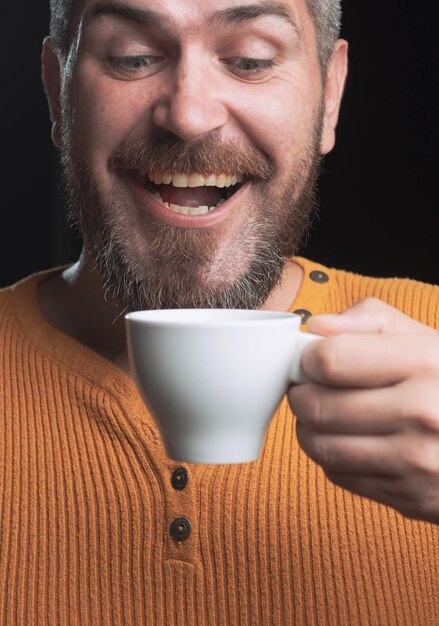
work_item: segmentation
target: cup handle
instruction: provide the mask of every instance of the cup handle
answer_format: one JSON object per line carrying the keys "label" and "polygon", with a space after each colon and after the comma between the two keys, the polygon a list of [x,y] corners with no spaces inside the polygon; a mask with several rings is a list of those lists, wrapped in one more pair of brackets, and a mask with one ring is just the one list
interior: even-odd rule
{"label": "cup handle", "polygon": [[289,373],[289,383],[306,383],[311,381],[307,375],[303,371],[301,365],[302,354],[306,346],[314,341],[323,339],[323,336],[310,333],[306,333],[299,331],[296,341],[293,355],[293,359]]}

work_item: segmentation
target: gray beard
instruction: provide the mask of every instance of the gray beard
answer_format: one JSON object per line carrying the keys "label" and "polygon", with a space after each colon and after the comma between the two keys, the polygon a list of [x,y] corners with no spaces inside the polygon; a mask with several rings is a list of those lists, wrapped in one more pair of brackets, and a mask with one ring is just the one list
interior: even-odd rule
{"label": "gray beard", "polygon": [[[78,228],[83,240],[83,253],[88,261],[93,260],[94,268],[100,275],[106,298],[115,298],[124,313],[129,311],[180,308],[212,308],[257,309],[262,307],[273,290],[280,284],[286,263],[297,253],[309,228],[311,216],[316,205],[316,186],[321,160],[319,152],[322,117],[321,112],[305,152],[287,184],[276,194],[265,194],[261,184],[260,201],[251,215],[255,216],[240,232],[239,257],[233,252],[221,261],[226,269],[221,280],[211,272],[213,262],[222,267],[216,256],[215,234],[209,229],[175,228],[151,218],[145,224],[152,234],[149,248],[137,253],[129,239],[133,237],[123,223],[115,222],[114,216],[121,214],[121,200],[116,194],[105,200],[101,199],[97,186],[88,173],[87,167],[73,147],[71,130],[66,129],[62,154],[64,177],[69,200],[69,222]],[[242,258],[246,267],[242,270]]]}

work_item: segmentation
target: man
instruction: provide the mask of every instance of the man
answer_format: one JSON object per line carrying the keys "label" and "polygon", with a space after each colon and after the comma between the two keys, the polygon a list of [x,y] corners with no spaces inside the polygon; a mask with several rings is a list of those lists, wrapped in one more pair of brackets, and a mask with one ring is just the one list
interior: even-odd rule
{"label": "man", "polygon": [[[3,291],[0,297],[4,399],[1,415],[1,476],[0,615],[2,624],[153,624],[267,624],[394,624],[439,624],[439,288],[410,281],[369,279],[326,268],[295,256],[312,210],[320,157],[332,150],[347,66],[347,43],[339,39],[340,7],[337,0],[134,0],[52,0],[51,36],[43,45],[43,72],[53,125],[53,140],[60,150],[71,204],[71,217],[83,233],[84,251],[75,265],[39,274]],[[327,337],[306,349],[302,364],[312,383],[293,387],[271,422],[260,460],[250,464],[226,466],[180,465],[167,458],[153,421],[141,401],[127,367],[123,315],[127,310],[178,307],[234,307],[300,311],[310,330]]]}

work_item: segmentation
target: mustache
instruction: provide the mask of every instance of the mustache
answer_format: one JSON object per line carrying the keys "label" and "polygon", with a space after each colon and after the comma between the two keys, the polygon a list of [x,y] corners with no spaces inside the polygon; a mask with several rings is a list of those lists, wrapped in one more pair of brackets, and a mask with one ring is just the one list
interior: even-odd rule
{"label": "mustache", "polygon": [[267,182],[275,175],[275,165],[270,157],[254,147],[246,146],[236,142],[221,140],[219,133],[213,132],[206,136],[192,142],[183,142],[174,135],[166,131],[156,130],[149,138],[147,143],[144,139],[125,140],[115,149],[110,158],[110,166],[115,169],[130,170],[137,170],[151,172],[171,172],[189,175],[193,173],[199,173],[205,176],[218,173],[233,175],[240,174],[257,178]]}

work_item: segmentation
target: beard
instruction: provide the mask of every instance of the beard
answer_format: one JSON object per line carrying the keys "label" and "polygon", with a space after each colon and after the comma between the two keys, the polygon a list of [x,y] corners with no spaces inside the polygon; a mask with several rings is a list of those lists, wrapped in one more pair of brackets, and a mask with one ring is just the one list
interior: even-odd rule
{"label": "beard", "polygon": [[[262,307],[273,290],[280,284],[286,264],[296,255],[308,231],[313,211],[316,205],[316,185],[321,163],[320,146],[323,112],[321,108],[286,181],[273,187],[276,168],[268,156],[256,148],[223,141],[218,132],[214,131],[196,142],[186,143],[167,131],[156,130],[146,143],[143,139],[127,141],[118,146],[109,159],[109,167],[115,182],[105,192],[96,177],[92,175],[80,144],[75,142],[76,134],[71,123],[63,124],[62,164],[69,205],[68,218],[70,223],[79,230],[83,243],[83,254],[88,262],[92,262],[102,281],[105,297],[115,299],[123,313],[130,311],[178,308],[211,308],[256,309]],[[232,231],[225,222],[206,228],[177,228],[155,218],[135,203],[122,181],[120,173],[137,170],[156,172],[244,174],[252,179],[252,188],[242,209],[245,213]]]}

